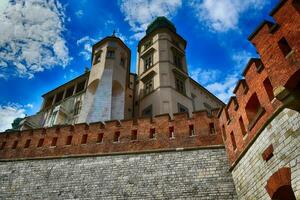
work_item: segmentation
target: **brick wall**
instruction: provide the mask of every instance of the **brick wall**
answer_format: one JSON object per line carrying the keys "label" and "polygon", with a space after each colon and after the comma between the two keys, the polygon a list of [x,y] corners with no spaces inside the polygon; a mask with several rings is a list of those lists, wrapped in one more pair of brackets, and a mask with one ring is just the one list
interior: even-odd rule
{"label": "brick wall", "polygon": [[179,151],[139,154],[133,154],[109,156],[103,156],[72,158],[49,159],[18,161],[0,162],[0,199],[186,199],[184,198],[192,199],[223,200],[236,199],[235,191],[231,175],[228,169],[226,154],[224,148],[208,148],[189,151]]}
{"label": "brick wall", "polygon": [[[289,109],[285,109],[280,113],[279,113],[263,131],[251,146],[251,147],[233,169],[232,173],[238,195],[238,199],[270,199],[269,195],[265,187],[266,187],[268,181],[272,175],[281,168],[286,167],[291,169],[291,185],[295,194],[296,199],[300,199],[300,120],[300,114],[297,112]],[[266,161],[264,156],[270,145],[272,145],[273,150],[271,155]]]}
{"label": "brick wall", "polygon": [[[176,114],[172,120],[166,115],[158,116],[152,119],[148,118],[141,118],[136,120],[108,121],[104,124],[100,122],[91,124],[77,124],[74,126],[59,126],[46,129],[29,130],[18,132],[4,133],[0,134],[0,159],[18,159],[42,157],[60,157],[68,155],[70,156],[104,154],[161,150],[181,148],[187,148],[219,145],[223,145],[216,110],[212,115],[208,115],[207,112],[198,112],[194,113],[192,118],[188,118],[186,113]],[[190,133],[193,126],[194,134]],[[213,128],[209,125],[213,123]],[[173,135],[170,130],[173,130]]]}

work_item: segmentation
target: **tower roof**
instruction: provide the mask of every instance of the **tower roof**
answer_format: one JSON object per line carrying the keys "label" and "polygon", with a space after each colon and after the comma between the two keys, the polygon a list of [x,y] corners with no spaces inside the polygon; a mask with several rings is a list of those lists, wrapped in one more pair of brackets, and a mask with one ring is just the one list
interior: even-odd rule
{"label": "tower roof", "polygon": [[176,33],[176,29],[174,25],[174,24],[165,17],[163,16],[159,16],[161,17],[157,17],[147,28],[146,33],[147,35],[154,31],[155,30],[159,28],[167,28]]}

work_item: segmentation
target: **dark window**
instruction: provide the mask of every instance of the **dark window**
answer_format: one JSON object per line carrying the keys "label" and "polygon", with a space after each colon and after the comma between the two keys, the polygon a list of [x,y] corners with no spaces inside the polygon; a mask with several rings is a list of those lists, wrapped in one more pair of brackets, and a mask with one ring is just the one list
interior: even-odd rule
{"label": "dark window", "polygon": [[233,146],[233,150],[236,150],[237,146],[236,145],[235,137],[233,133],[233,132],[230,133],[232,145]]}
{"label": "dark window", "polygon": [[287,56],[292,50],[292,49],[289,45],[286,39],[284,37],[282,38],[278,41],[279,48],[281,49],[281,50],[284,56]]}
{"label": "dark window", "polygon": [[27,139],[25,144],[24,147],[25,148],[29,148],[31,141],[30,139]]}
{"label": "dark window", "polygon": [[194,126],[195,125],[191,124],[189,126],[189,136],[194,136],[195,135]]}
{"label": "dark window", "polygon": [[109,58],[114,58],[115,56],[115,51],[111,50],[108,50],[107,53],[106,57]]}
{"label": "dark window", "polygon": [[142,115],[144,117],[152,117],[152,105],[149,106],[143,110]]}
{"label": "dark window", "polygon": [[152,41],[150,40],[146,42],[145,42],[144,46],[144,50],[148,49],[152,44]]}
{"label": "dark window", "polygon": [[181,113],[188,113],[188,108],[179,103],[177,104],[178,108],[178,112]]}
{"label": "dark window", "polygon": [[66,145],[71,145],[72,141],[72,136],[70,135],[71,136],[67,136]]}
{"label": "dark window", "polygon": [[75,86],[72,86],[68,88],[66,92],[65,98],[67,98],[73,95],[74,89]]}
{"label": "dark window", "polygon": [[263,83],[264,87],[266,91],[270,101],[272,101],[274,98],[273,87],[269,79],[270,78],[266,78]]}
{"label": "dark window", "polygon": [[144,69],[145,71],[150,68],[153,64],[153,55],[151,54],[152,55],[148,55],[148,56],[144,58]]}
{"label": "dark window", "polygon": [[174,132],[174,127],[172,126],[170,127],[169,128],[169,138],[174,138],[175,137]]}
{"label": "dark window", "polygon": [[88,136],[89,135],[86,134],[82,135],[81,142],[81,144],[87,144],[87,140]]}
{"label": "dark window", "polygon": [[56,103],[60,102],[63,98],[64,91],[59,92],[56,96],[55,103]]}
{"label": "dark window", "polygon": [[3,150],[5,148],[6,144],[6,142],[2,142],[0,149],[1,150]]}
{"label": "dark window", "polygon": [[74,109],[74,115],[78,115],[81,109],[82,104],[81,101],[77,101],[75,104]]}
{"label": "dark window", "polygon": [[133,131],[132,129],[131,136],[131,140],[135,141],[136,139],[137,141],[137,131],[135,128]]}
{"label": "dark window", "polygon": [[185,95],[185,81],[179,78],[176,78],[176,90],[181,93]]}
{"label": "dark window", "polygon": [[99,133],[97,137],[97,143],[102,143],[103,142],[103,138],[104,134],[103,133]]}
{"label": "dark window", "polygon": [[76,93],[83,91],[85,89],[85,85],[86,81],[87,80],[82,81],[77,84]]}
{"label": "dark window", "polygon": [[16,142],[15,140],[12,146],[12,149],[16,149],[18,144],[18,143],[17,139]]}
{"label": "dark window", "polygon": [[227,138],[226,134],[225,127],[226,126],[222,125],[222,132],[224,140],[228,139]]}
{"label": "dark window", "polygon": [[246,135],[247,131],[246,130],[242,117],[239,118],[239,123],[241,130],[243,136]]}
{"label": "dark window", "polygon": [[216,133],[215,128],[215,127],[214,123],[209,123],[210,134],[215,134]]}
{"label": "dark window", "polygon": [[51,146],[56,146],[57,144],[58,137],[57,139],[57,137],[53,137],[52,139]]}
{"label": "dark window", "polygon": [[101,52],[97,52],[99,53],[96,53],[94,59],[94,64],[93,62],[94,65],[100,62],[101,60]]}
{"label": "dark window", "polygon": [[51,97],[46,98],[44,108],[46,108],[52,105],[54,97],[55,96],[51,96]]}
{"label": "dark window", "polygon": [[44,138],[40,138],[38,143],[37,147],[42,147],[44,142]]}
{"label": "dark window", "polygon": [[254,93],[249,100],[245,108],[247,117],[250,124],[254,119],[255,119],[259,111],[260,107],[261,107],[257,96],[256,93]]}
{"label": "dark window", "polygon": [[123,57],[121,57],[120,61],[120,65],[123,67],[125,67],[125,58]]}
{"label": "dark window", "polygon": [[149,137],[150,139],[154,139],[156,136],[155,132],[155,128],[150,128],[150,132]]}
{"label": "dark window", "polygon": [[154,88],[153,83],[153,79],[150,79],[144,83],[144,95],[146,95],[152,92]]}
{"label": "dark window", "polygon": [[120,140],[120,133],[118,130],[116,133],[115,131],[114,138],[114,142],[119,142]]}
{"label": "dark window", "polygon": [[174,53],[174,65],[179,68],[182,68],[182,56],[178,54]]}

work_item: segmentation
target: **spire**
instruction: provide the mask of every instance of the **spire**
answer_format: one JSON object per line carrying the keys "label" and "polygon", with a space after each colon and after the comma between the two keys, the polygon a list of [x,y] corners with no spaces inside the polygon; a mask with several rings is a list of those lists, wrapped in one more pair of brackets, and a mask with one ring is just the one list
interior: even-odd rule
{"label": "spire", "polygon": [[113,32],[112,36],[115,37],[115,35],[116,31],[114,29]]}

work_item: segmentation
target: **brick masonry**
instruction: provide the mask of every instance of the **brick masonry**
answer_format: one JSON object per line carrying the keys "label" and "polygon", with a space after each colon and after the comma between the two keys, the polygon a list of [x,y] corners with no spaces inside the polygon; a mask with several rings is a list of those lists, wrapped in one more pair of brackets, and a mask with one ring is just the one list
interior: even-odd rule
{"label": "brick masonry", "polygon": [[179,151],[161,152],[142,154],[133,154],[109,156],[70,158],[31,160],[7,162],[0,162],[0,199],[204,199],[219,200],[236,199],[235,189],[229,169],[228,161],[226,155],[225,150],[222,146],[221,148],[202,149],[186,151]]}
{"label": "brick masonry", "polygon": [[[300,115],[298,112],[288,109],[284,109],[281,113],[276,116],[272,121],[261,133],[243,157],[234,168],[232,172],[233,178],[237,189],[238,199],[270,199],[270,198],[265,188],[268,179],[279,169],[283,167],[289,167],[291,170],[291,184],[297,200],[300,199]],[[266,162],[263,158],[262,153],[272,144],[273,148],[273,156]]]}

